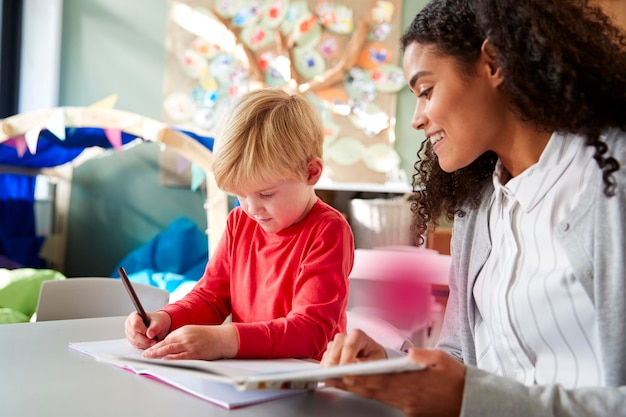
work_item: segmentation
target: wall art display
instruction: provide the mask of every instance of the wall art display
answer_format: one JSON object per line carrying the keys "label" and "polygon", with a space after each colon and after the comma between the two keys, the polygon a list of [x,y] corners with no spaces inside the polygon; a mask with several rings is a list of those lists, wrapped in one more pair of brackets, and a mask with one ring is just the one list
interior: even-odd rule
{"label": "wall art display", "polygon": [[[165,122],[206,135],[213,133],[232,100],[252,89],[270,86],[306,96],[318,110],[325,126],[325,167],[323,181],[382,183],[401,180],[400,158],[394,147],[396,93],[407,84],[399,64],[400,0],[170,0],[166,49],[167,53],[164,86],[163,111]],[[184,165],[166,157],[161,162],[169,164],[169,168],[161,170],[174,175],[164,182],[176,183],[174,177],[185,169]]]}

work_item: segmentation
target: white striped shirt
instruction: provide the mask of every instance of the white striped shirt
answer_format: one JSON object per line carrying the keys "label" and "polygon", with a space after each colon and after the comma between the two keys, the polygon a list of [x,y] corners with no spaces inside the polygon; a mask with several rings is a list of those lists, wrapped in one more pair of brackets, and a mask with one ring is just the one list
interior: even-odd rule
{"label": "white striped shirt", "polygon": [[567,388],[603,385],[594,306],[581,284],[576,278],[566,254],[555,236],[556,229],[564,218],[576,205],[593,175],[598,175],[598,165],[592,157],[594,148],[585,146],[582,138],[554,133],[537,163],[503,185],[499,179],[504,169],[498,161],[493,178],[495,189],[491,203],[489,226],[492,248],[489,258],[478,276],[473,292],[476,302],[476,315],[475,338],[478,366],[483,369],[513,378],[527,385],[558,383]]}

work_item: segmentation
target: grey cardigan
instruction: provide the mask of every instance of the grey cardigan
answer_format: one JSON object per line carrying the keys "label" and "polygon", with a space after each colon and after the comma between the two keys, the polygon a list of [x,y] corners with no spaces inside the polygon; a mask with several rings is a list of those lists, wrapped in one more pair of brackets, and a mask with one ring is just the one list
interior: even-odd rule
{"label": "grey cardigan", "polygon": [[494,188],[489,180],[485,187],[479,208],[466,210],[466,216],[455,218],[452,242],[452,261],[450,277],[450,293],[443,327],[438,346],[466,364],[467,369],[461,417],[590,416],[626,416],[626,154],[626,133],[613,128],[604,136],[610,154],[620,162],[620,170],[613,174],[617,184],[615,197],[607,198],[603,193],[603,183],[599,168],[596,182],[585,191],[586,196],[564,222],[558,225],[557,235],[567,252],[577,278],[583,285],[596,308],[606,386],[566,389],[558,385],[526,386],[511,379],[491,374],[477,368],[473,333],[475,322],[472,289],[477,276],[484,264],[491,249],[487,221],[489,200]]}

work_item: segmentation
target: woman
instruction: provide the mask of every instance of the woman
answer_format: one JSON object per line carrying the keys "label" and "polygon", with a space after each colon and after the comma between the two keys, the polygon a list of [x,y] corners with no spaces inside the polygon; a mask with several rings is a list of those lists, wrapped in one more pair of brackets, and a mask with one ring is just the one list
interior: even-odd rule
{"label": "woman", "polygon": [[[626,415],[626,330],[622,320],[626,315],[626,177],[626,39],[601,11],[584,1],[506,0],[433,0],[416,17],[403,38],[405,75],[417,100],[412,126],[426,135],[416,167],[415,184],[424,187],[413,208],[416,230],[420,236],[443,215],[454,219],[450,292],[444,324],[437,350],[411,349],[408,356],[427,365],[427,370],[394,375],[347,377],[328,384],[388,403],[411,415],[463,416]],[[385,349],[359,330],[347,335],[338,335],[329,345],[322,361],[325,366],[387,357]]]}

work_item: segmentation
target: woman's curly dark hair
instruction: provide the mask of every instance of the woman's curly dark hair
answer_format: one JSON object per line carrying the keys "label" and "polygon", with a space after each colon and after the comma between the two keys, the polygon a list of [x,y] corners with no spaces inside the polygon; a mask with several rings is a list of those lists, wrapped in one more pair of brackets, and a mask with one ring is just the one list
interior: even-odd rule
{"label": "woman's curly dark hair", "polygon": [[[539,129],[579,134],[586,138],[586,145],[596,147],[594,157],[603,173],[605,196],[614,195],[616,184],[612,174],[620,168],[618,160],[606,155],[608,148],[599,136],[608,128],[618,127],[626,131],[626,38],[600,9],[589,4],[588,0],[432,0],[418,14],[401,39],[404,50],[411,43],[430,45],[440,54],[455,57],[461,74],[470,79],[483,42],[487,38],[495,51],[504,79],[501,88],[508,98],[511,108],[523,120],[533,122]],[[436,227],[442,215],[451,221],[455,215],[464,215],[464,208],[477,206],[485,181],[490,181],[497,159],[493,152],[487,152],[467,167],[451,173],[443,172],[430,145],[426,140],[420,147],[413,177],[415,200],[413,204],[414,228],[420,242],[429,227]]]}

